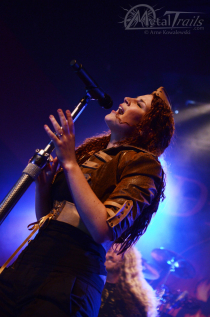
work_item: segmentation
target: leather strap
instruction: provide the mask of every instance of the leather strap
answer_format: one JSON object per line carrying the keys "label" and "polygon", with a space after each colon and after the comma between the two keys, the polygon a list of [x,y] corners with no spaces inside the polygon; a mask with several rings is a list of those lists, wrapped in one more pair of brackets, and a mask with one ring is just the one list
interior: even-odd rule
{"label": "leather strap", "polygon": [[114,217],[115,216],[115,212],[111,209],[106,207],[106,210],[109,216],[110,217]]}
{"label": "leather strap", "polygon": [[113,201],[108,201],[108,200],[104,202],[104,206],[105,205],[113,206],[118,208],[122,208],[123,205],[121,205]]}
{"label": "leather strap", "polygon": [[[30,234],[16,250],[2,266],[0,269],[0,275],[6,267],[10,262],[23,247],[31,238],[39,228],[43,225],[46,220],[51,218],[52,217],[52,213],[49,213],[49,214],[43,217],[38,221],[30,224],[28,226],[29,230],[33,230]],[[31,229],[30,226],[33,225],[33,226]]]}
{"label": "leather strap", "polygon": [[108,162],[112,160],[112,157],[104,152],[102,151],[100,151],[96,153],[93,155],[105,162]]}
{"label": "leather strap", "polygon": [[87,161],[83,163],[82,166],[85,167],[89,168],[96,169],[101,165],[97,163],[92,161]]}
{"label": "leather strap", "polygon": [[[119,208],[117,209],[122,209],[123,205],[121,205],[113,201],[108,201],[108,200],[104,202],[105,207],[106,206],[111,206]],[[106,207],[107,212],[109,216],[109,218],[114,218],[112,217],[116,216],[116,212],[115,212],[110,208]]]}

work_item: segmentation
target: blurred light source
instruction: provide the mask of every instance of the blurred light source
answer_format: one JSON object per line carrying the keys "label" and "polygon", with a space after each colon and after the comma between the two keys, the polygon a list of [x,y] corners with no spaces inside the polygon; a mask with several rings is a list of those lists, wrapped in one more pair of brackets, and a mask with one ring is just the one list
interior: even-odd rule
{"label": "blurred light source", "polygon": [[202,103],[196,103],[196,106],[192,106],[186,109],[180,110],[178,116],[176,116],[176,123],[179,123],[191,120],[197,117],[200,117],[207,114],[210,114],[210,103],[206,104]]}
{"label": "blurred light source", "polygon": [[186,106],[191,105],[197,104],[196,103],[196,102],[192,100],[187,100],[185,104]]}

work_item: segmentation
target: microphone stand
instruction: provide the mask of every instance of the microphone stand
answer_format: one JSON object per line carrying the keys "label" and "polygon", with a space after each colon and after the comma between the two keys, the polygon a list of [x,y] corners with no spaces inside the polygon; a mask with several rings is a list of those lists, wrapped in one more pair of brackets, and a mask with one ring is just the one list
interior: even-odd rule
{"label": "microphone stand", "polygon": [[[50,155],[54,149],[54,145],[52,139],[45,148],[40,150],[38,149],[36,150],[34,155],[28,164],[23,171],[21,176],[0,204],[0,226],[2,223],[16,204],[31,184],[38,176],[45,167],[49,161]],[[73,111],[72,114],[73,121],[75,122],[76,120],[85,108],[91,98],[88,90],[86,94],[80,101]]]}

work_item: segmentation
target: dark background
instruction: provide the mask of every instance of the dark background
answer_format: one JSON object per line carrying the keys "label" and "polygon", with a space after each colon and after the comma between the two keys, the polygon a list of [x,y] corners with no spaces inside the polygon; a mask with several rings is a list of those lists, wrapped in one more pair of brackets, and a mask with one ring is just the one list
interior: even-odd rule
{"label": "dark background", "polygon": [[[0,137],[1,160],[0,199],[4,197],[16,181],[36,148],[43,148],[49,140],[43,128],[44,123],[49,123],[48,117],[51,113],[56,115],[56,109],[60,108],[73,110],[85,92],[85,87],[72,70],[69,64],[72,59],[77,59],[108,94],[113,98],[114,104],[113,109],[117,109],[125,96],[133,96],[150,93],[160,86],[166,87],[172,101],[174,111],[179,111],[175,116],[177,131],[171,147],[167,150],[164,158],[167,163],[168,185],[166,202],[162,205],[149,230],[137,245],[146,259],[151,261],[150,251],[154,248],[164,247],[184,255],[196,268],[196,277],[190,280],[185,280],[171,276],[168,281],[172,288],[188,288],[193,294],[196,283],[202,278],[209,278],[209,269],[206,263],[210,253],[209,215],[210,201],[209,197],[210,121],[210,67],[209,63],[210,47],[210,1],[153,1],[149,0],[142,2],[155,8],[157,16],[162,16],[167,11],[203,12],[199,14],[204,20],[204,30],[191,30],[191,34],[178,34],[164,35],[144,34],[144,30],[125,30],[123,22],[127,10],[141,3],[140,1],[37,1],[29,1],[1,1],[0,6]],[[35,221],[34,210],[34,186],[33,184],[0,227],[1,249],[0,259],[2,264],[28,234],[26,228],[28,223]],[[107,111],[101,108],[96,101],[91,101],[75,124],[77,145],[87,137],[107,130],[103,119]],[[202,245],[204,250],[198,261],[197,248]]]}

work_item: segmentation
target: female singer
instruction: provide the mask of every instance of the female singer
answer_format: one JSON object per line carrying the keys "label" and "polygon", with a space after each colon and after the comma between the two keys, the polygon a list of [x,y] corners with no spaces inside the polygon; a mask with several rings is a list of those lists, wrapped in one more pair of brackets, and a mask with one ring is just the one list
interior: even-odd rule
{"label": "female singer", "polygon": [[[32,240],[12,266],[5,270],[0,277],[0,308],[1,316],[40,316],[62,317],[67,316],[85,316],[92,317],[97,316],[100,305],[101,294],[106,277],[106,271],[104,266],[106,251],[115,243],[120,243],[120,253],[125,252],[146,230],[152,216],[157,210],[160,199],[164,197],[164,173],[158,158],[162,154],[169,144],[174,131],[174,124],[173,115],[168,97],[162,86],[151,94],[139,96],[135,98],[125,97],[118,109],[105,116],[105,120],[110,132],[101,136],[88,139],[75,150],[74,124],[69,109],[65,113],[58,108],[59,122],[51,114],[50,119],[57,136],[53,132],[47,125],[43,127],[55,146],[56,156],[38,178],[36,182],[36,214],[38,219],[48,216],[36,237]],[[58,163],[60,167],[57,171]]]}

